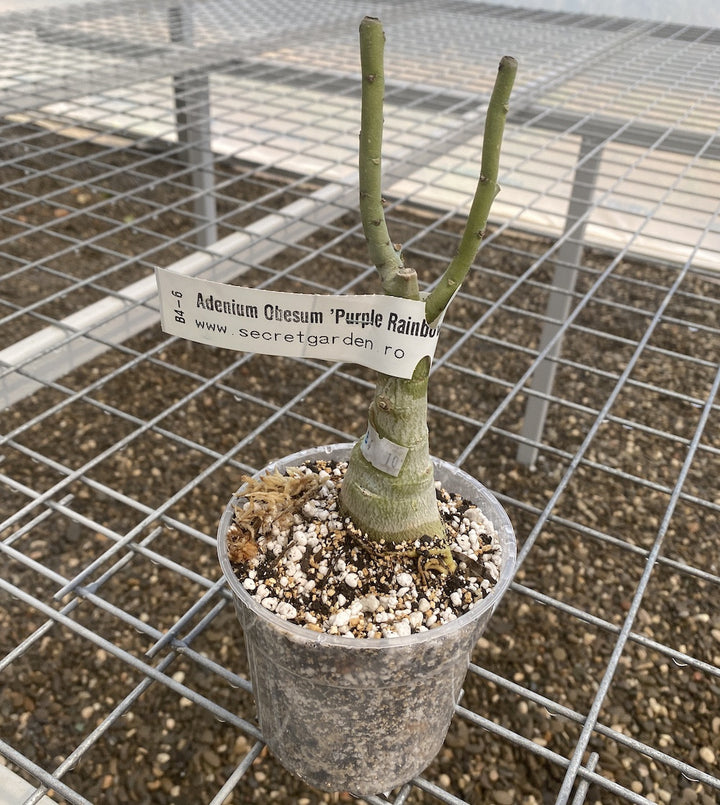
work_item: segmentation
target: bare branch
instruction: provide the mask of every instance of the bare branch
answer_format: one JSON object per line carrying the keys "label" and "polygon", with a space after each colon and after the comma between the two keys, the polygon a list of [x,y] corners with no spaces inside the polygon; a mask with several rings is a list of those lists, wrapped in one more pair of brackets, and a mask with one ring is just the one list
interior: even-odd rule
{"label": "bare branch", "polygon": [[457,252],[440,280],[426,300],[426,319],[433,323],[445,309],[465,278],[474,260],[484,235],[491,206],[499,190],[498,177],[500,151],[510,96],[517,70],[517,60],[506,55],[500,61],[498,73],[487,111],[484,133],[480,175],[471,207]]}

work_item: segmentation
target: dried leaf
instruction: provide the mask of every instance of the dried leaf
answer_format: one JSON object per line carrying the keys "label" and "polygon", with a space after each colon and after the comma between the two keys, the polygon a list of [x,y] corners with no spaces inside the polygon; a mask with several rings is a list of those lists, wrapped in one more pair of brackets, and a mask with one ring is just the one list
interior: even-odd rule
{"label": "dried leaf", "polygon": [[243,485],[239,493],[247,501],[241,506],[236,506],[234,520],[227,532],[228,554],[231,562],[244,563],[253,558],[258,552],[257,539],[273,526],[284,528],[291,524],[295,513],[299,512],[307,501],[317,493],[321,484],[316,473],[304,473],[296,468],[288,468],[285,475],[276,470],[256,478],[242,476]]}

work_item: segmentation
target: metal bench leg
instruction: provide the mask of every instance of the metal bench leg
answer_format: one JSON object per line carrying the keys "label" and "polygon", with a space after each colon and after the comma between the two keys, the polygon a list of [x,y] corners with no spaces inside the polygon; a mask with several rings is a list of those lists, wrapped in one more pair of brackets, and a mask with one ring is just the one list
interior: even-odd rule
{"label": "metal bench leg", "polygon": [[[209,79],[206,72],[191,70],[173,77],[176,124],[179,142],[185,146],[184,155],[187,162],[192,168],[190,178],[196,193],[193,203],[193,212],[199,222],[206,222],[197,232],[196,239],[199,247],[207,247],[217,241],[216,208],[214,190],[213,154],[211,148]],[[169,8],[169,26],[171,42],[190,44],[193,38],[192,17],[179,5]]]}
{"label": "metal bench leg", "polygon": [[[566,238],[558,250],[551,291],[545,314],[546,318],[540,338],[539,351],[543,351],[562,328],[571,308],[572,297],[577,277],[577,266],[582,256],[584,235],[587,222],[587,214],[591,208],[602,152],[597,139],[584,136],[581,141],[578,163],[575,173],[565,226]],[[537,459],[539,443],[542,437],[557,366],[557,359],[560,355],[562,338],[558,338],[538,366],[533,376],[525,411],[522,433],[523,441],[517,450],[517,460],[524,465],[534,466]]]}

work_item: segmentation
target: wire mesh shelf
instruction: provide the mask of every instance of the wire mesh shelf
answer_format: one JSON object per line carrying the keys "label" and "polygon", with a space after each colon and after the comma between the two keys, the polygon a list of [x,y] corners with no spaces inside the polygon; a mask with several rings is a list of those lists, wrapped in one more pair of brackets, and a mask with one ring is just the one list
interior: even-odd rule
{"label": "wire mesh shelf", "polygon": [[507,52],[521,61],[504,147],[500,194],[484,246],[444,325],[431,383],[431,447],[490,487],[508,509],[521,545],[518,575],[477,649],[445,747],[421,779],[368,803],[715,803],[720,791],[720,575],[719,280],[720,34],[717,30],[608,17],[531,11],[463,0],[370,3],[360,11],[350,0],[251,3],[238,0],[87,3],[3,16],[0,70],[0,411],[0,757],[0,788],[18,792],[10,802],[117,803],[344,802],[351,794],[321,795],[283,772],[265,748],[256,723],[242,639],[214,554],[216,520],[243,475],[300,446],[352,440],[362,433],[374,375],[359,366],[238,353],[171,338],[160,331],[154,266],[246,286],[316,293],[377,293],[357,213],[356,157],[359,110],[357,23],[365,12],[382,16],[388,37],[385,162],[388,224],[428,288],[456,247],[479,163],[481,125],[497,62]]}

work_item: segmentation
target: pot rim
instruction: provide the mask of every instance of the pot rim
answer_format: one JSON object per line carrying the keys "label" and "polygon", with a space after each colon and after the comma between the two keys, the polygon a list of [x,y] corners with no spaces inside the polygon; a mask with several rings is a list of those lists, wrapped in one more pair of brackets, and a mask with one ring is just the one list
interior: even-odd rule
{"label": "pot rim", "polygon": [[[221,569],[232,592],[244,606],[268,623],[287,632],[289,636],[305,643],[314,643],[324,646],[336,646],[351,650],[374,650],[400,648],[449,637],[487,612],[491,613],[506,591],[514,575],[517,553],[516,541],[513,527],[505,510],[494,495],[482,484],[456,465],[432,456],[433,467],[440,469],[473,486],[477,497],[473,502],[483,504],[491,509],[492,516],[481,506],[483,512],[494,525],[501,543],[502,559],[499,578],[489,594],[458,618],[428,631],[393,637],[354,638],[314,631],[285,620],[261,606],[245,589],[235,574],[228,556],[225,535],[232,519],[234,506],[242,497],[242,487],[230,498],[219,524],[217,534],[217,551]],[[326,453],[328,457],[341,453],[341,460],[347,460],[354,443],[337,443],[305,449],[271,462],[252,476],[257,477],[280,466],[296,466],[319,454]]]}

